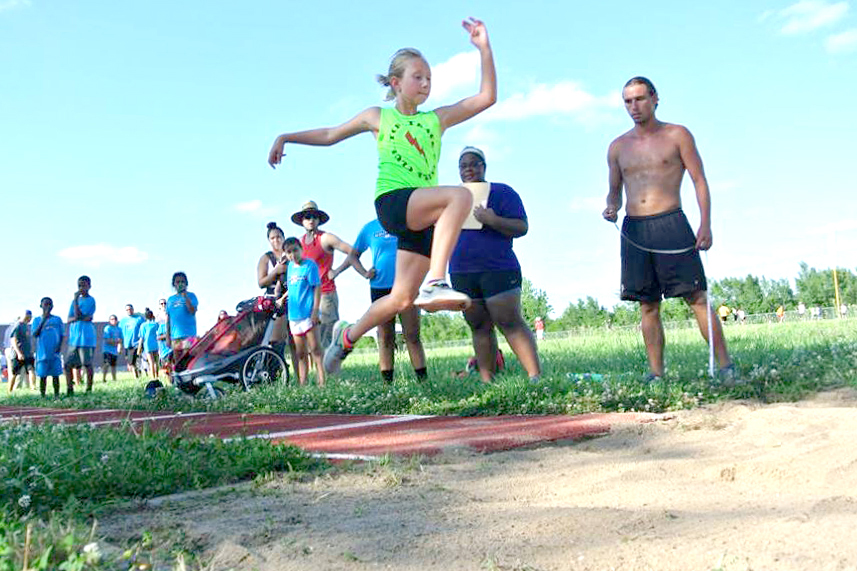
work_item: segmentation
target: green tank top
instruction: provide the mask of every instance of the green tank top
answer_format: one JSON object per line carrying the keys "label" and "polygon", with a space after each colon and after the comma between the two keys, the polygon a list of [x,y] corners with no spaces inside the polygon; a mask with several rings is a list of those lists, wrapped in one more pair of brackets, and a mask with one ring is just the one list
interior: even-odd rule
{"label": "green tank top", "polygon": [[403,115],[394,108],[382,108],[377,143],[379,158],[379,166],[375,198],[392,191],[403,188],[437,186],[437,168],[441,147],[441,129],[439,119],[435,112],[420,112],[415,115]]}

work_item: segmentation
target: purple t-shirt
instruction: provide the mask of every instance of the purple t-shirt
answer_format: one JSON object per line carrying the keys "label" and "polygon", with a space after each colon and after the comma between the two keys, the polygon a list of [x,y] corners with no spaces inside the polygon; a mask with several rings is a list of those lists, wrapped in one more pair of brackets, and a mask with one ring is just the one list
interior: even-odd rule
{"label": "purple t-shirt", "polygon": [[[450,261],[450,273],[472,273],[477,272],[519,270],[520,265],[512,249],[512,239],[487,226],[479,230],[462,230],[457,244]],[[491,183],[487,207],[493,209],[497,215],[506,218],[523,219],[527,218],[523,204],[518,194],[510,186],[500,183]]]}

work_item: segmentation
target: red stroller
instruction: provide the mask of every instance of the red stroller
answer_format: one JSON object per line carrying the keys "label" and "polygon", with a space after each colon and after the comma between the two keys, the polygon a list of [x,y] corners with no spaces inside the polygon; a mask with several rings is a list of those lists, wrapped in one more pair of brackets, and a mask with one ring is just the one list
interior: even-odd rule
{"label": "red stroller", "polygon": [[174,385],[187,394],[195,394],[204,388],[210,397],[216,398],[223,393],[222,389],[214,384],[219,381],[240,384],[245,391],[259,384],[280,382],[287,384],[289,380],[289,369],[282,355],[272,347],[271,340],[277,319],[285,319],[284,308],[278,308],[272,297],[261,296],[239,303],[236,308],[237,315],[222,320],[206,333],[175,363],[171,378]]}

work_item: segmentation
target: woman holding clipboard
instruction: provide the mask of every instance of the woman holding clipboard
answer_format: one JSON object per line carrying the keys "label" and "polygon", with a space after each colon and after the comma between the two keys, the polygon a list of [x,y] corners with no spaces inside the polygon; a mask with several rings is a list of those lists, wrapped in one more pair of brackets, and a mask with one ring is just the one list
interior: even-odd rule
{"label": "woman holding clipboard", "polygon": [[[481,377],[484,382],[491,382],[496,369],[497,339],[494,326],[499,328],[526,371],[531,381],[538,382],[540,375],[540,365],[533,335],[523,318],[521,307],[521,292],[522,278],[520,265],[512,249],[513,239],[523,236],[528,232],[527,216],[519,195],[510,186],[500,183],[485,183],[486,160],[483,151],[475,147],[464,147],[459,156],[459,171],[461,180],[474,191],[474,206],[472,216],[466,221],[450,261],[450,275],[453,288],[468,295],[473,303],[463,314],[472,332],[474,348]],[[487,189],[487,199],[480,200]]]}

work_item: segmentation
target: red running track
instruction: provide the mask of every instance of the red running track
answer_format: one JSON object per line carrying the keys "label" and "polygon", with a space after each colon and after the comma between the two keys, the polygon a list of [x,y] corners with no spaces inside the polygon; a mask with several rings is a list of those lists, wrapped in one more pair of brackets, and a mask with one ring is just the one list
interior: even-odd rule
{"label": "red running track", "polygon": [[482,452],[493,452],[558,440],[577,439],[605,434],[614,426],[663,420],[667,416],[648,413],[618,413],[577,415],[464,417],[401,415],[397,416],[367,415],[301,414],[180,413],[166,411],[78,410],[25,407],[0,407],[0,423],[15,422],[42,422],[87,423],[94,426],[118,426],[126,422],[136,425],[147,424],[153,429],[207,436],[214,435],[227,440],[238,438],[264,438],[276,442],[293,444],[311,453],[330,458],[374,459],[385,454],[404,455],[433,455],[447,449],[466,448]]}

